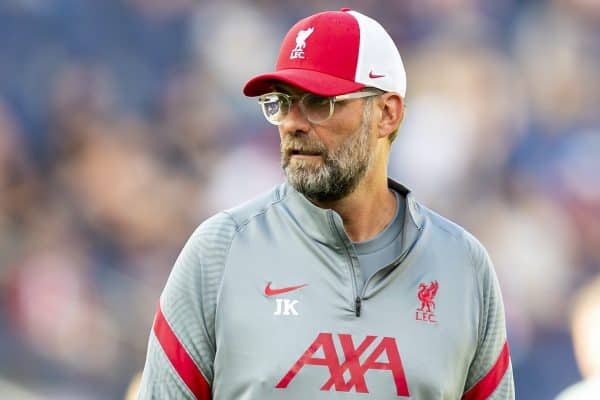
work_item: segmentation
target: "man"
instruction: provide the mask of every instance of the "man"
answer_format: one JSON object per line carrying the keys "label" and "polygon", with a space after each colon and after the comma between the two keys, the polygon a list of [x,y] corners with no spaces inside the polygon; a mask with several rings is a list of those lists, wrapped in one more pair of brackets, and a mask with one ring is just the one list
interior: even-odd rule
{"label": "man", "polygon": [[204,399],[458,399],[513,399],[514,393],[501,296],[491,263],[482,245],[462,229],[418,204],[406,188],[386,177],[390,147],[403,118],[406,77],[397,46],[379,23],[357,12],[345,9],[313,15],[294,25],[283,40],[275,72],[256,76],[245,85],[244,94],[257,97],[267,120],[278,126],[286,182],[259,198],[206,220],[194,233],[179,256],[161,297],[151,336],[139,397],[143,399],[191,398]]}

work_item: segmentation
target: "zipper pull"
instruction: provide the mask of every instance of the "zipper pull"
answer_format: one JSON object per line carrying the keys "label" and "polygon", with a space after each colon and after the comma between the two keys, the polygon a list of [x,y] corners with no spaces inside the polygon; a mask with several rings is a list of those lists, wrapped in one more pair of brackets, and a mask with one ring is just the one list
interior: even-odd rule
{"label": "zipper pull", "polygon": [[360,317],[361,311],[361,297],[359,296],[357,296],[355,300],[355,311],[356,317]]}

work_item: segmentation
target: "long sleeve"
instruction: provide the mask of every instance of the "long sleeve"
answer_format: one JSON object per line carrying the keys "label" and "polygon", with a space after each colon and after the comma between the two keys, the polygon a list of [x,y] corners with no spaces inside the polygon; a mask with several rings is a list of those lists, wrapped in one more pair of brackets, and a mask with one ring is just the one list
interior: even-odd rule
{"label": "long sleeve", "polygon": [[504,307],[500,289],[492,263],[485,249],[477,242],[478,246],[474,250],[474,262],[479,282],[480,303],[481,307],[479,329],[479,340],[475,355],[470,365],[463,396],[463,400],[471,400],[488,399],[501,400],[514,399],[514,383],[509,348],[507,340]]}
{"label": "long sleeve", "polygon": [[177,259],[161,295],[154,322],[149,338],[147,356],[140,387],[138,399],[196,399],[207,400],[212,398],[211,389],[214,371],[213,363],[215,355],[215,331],[214,326],[217,298],[228,250],[236,230],[236,225],[227,214],[221,213],[207,220],[193,233]]}

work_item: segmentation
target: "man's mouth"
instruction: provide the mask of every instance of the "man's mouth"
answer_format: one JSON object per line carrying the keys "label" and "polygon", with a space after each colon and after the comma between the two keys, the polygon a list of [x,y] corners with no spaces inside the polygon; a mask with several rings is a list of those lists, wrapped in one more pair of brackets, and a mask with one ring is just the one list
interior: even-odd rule
{"label": "man's mouth", "polygon": [[292,149],[289,153],[292,156],[320,156],[322,153],[320,151],[314,150],[293,149]]}
{"label": "man's mouth", "polygon": [[316,151],[308,151],[296,150],[292,150],[292,151],[290,154],[293,156],[320,156],[321,154],[320,152]]}

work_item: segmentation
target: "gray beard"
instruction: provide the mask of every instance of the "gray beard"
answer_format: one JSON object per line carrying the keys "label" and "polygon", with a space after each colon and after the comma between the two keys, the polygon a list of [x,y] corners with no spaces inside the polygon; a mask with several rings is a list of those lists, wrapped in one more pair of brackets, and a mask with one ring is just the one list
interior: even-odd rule
{"label": "gray beard", "polygon": [[[365,107],[360,127],[337,148],[330,152],[322,143],[313,141],[306,136],[288,136],[281,140],[281,152],[282,166],[288,181],[296,190],[312,200],[319,202],[328,202],[340,200],[353,192],[371,166],[373,157],[369,143],[369,131],[371,119],[370,107]],[[291,160],[290,148],[301,148],[321,153],[323,163],[318,165],[301,160]]]}

